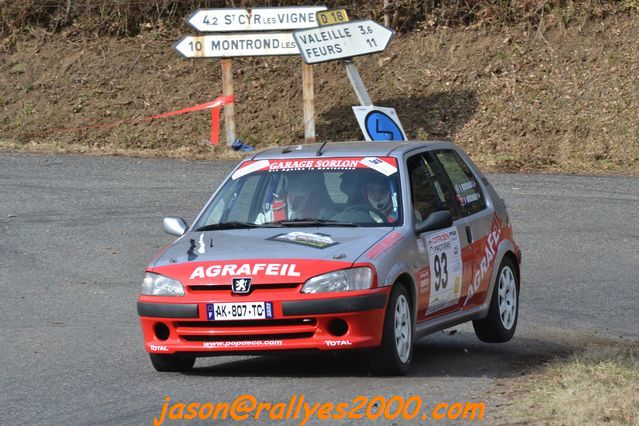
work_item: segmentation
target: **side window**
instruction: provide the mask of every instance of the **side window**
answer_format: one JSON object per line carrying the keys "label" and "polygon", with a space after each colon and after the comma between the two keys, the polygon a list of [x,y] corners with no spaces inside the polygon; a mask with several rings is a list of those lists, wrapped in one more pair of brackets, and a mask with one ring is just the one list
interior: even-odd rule
{"label": "side window", "polygon": [[418,154],[408,159],[408,166],[411,189],[412,202],[416,219],[419,222],[425,220],[431,212],[447,209],[445,208],[446,202],[443,192],[434,178],[432,171],[428,166],[422,157]]}
{"label": "side window", "polygon": [[435,156],[446,172],[453,186],[457,200],[465,215],[470,215],[478,212],[486,208],[486,203],[479,184],[477,180],[467,165],[459,156],[456,152],[448,150],[444,151],[439,151],[435,152]]}
{"label": "side window", "polygon": [[456,196],[453,190],[450,186],[449,180],[444,175],[445,173],[439,164],[435,161],[430,152],[427,152],[422,155],[425,161],[425,165],[429,173],[433,178],[433,184],[438,195],[443,201],[444,208],[449,210],[452,214],[455,221],[463,216],[455,200]]}

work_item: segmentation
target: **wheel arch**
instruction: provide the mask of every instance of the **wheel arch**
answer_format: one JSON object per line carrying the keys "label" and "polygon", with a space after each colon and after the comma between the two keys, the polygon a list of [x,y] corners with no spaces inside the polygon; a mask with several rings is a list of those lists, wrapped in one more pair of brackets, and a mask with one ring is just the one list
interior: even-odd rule
{"label": "wheel arch", "polygon": [[515,268],[515,272],[517,276],[517,281],[519,285],[520,288],[521,286],[521,280],[520,265],[518,261],[518,259],[514,252],[510,251],[507,251],[504,255],[502,259],[502,261],[506,258],[510,258]]}
{"label": "wheel arch", "polygon": [[408,272],[403,272],[394,279],[393,287],[399,285],[404,285],[409,293],[410,301],[412,307],[413,321],[416,317],[418,299],[414,280]]}
{"label": "wheel arch", "polygon": [[515,266],[518,282],[521,288],[521,281],[520,266],[516,254],[516,246],[509,240],[504,240],[499,245],[493,266],[487,291],[487,296],[481,306],[480,312],[481,310],[480,318],[485,318],[488,314],[488,312],[493,293],[494,287],[501,264],[506,257],[510,258]]}

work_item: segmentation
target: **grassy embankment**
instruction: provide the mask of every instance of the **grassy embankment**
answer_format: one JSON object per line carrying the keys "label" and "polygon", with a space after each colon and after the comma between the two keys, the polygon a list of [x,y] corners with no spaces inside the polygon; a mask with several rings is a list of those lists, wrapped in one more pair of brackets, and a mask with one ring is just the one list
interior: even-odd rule
{"label": "grassy embankment", "polygon": [[[593,0],[589,1],[413,1],[396,1],[392,22],[399,34],[384,53],[355,59],[375,103],[396,108],[410,139],[448,139],[462,146],[486,170],[639,174],[639,24],[636,1]],[[0,2],[0,112],[0,150],[153,156],[184,158],[240,158],[225,147],[208,146],[210,115],[202,112],[149,122],[69,132],[40,131],[45,128],[72,127],[154,115],[211,100],[222,92],[220,67],[216,60],[185,61],[170,48],[174,40],[191,31],[182,20],[197,5],[225,2],[95,1]],[[234,61],[238,137],[259,148],[303,141],[300,58],[247,58]],[[315,65],[316,125],[319,140],[362,139],[350,107],[358,102],[339,63]],[[381,1],[348,3],[350,15],[382,20]]]}
{"label": "grassy embankment", "polygon": [[536,370],[507,384],[507,395],[508,403],[500,407],[496,420],[501,424],[511,424],[612,425],[639,425],[639,343],[622,343],[608,345],[596,344],[590,345],[571,357],[552,361],[542,368]]}

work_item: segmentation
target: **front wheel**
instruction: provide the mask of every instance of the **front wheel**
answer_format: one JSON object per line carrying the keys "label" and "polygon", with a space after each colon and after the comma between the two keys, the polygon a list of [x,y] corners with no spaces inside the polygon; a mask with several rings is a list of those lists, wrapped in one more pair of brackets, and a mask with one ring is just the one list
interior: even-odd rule
{"label": "front wheel", "polygon": [[371,371],[375,374],[382,375],[405,375],[409,369],[412,355],[414,332],[413,312],[408,292],[404,286],[400,284],[394,286],[391,292],[385,315],[382,342],[379,348],[371,352],[369,359]]}
{"label": "front wheel", "polygon": [[149,354],[152,364],[156,371],[163,372],[189,372],[193,366],[195,361],[195,357],[181,354]]}
{"label": "front wheel", "polygon": [[500,343],[509,341],[514,336],[518,318],[518,305],[519,281],[513,261],[509,257],[505,257],[501,264],[497,276],[497,280],[494,286],[487,318],[473,321],[473,327],[478,338],[482,341],[490,343]]}

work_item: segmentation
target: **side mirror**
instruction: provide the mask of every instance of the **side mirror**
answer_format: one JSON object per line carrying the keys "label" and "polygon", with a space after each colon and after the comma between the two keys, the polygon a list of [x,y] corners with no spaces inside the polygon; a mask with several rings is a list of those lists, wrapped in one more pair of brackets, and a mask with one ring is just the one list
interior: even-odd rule
{"label": "side mirror", "polygon": [[188,227],[187,223],[182,218],[176,217],[165,217],[163,220],[163,230],[167,233],[171,235],[180,236],[184,235]]}
{"label": "side mirror", "polygon": [[453,224],[453,218],[451,212],[447,210],[432,212],[423,222],[419,223],[416,227],[416,234],[420,234],[422,233],[436,230],[451,227]]}

